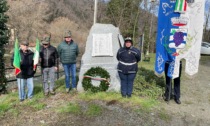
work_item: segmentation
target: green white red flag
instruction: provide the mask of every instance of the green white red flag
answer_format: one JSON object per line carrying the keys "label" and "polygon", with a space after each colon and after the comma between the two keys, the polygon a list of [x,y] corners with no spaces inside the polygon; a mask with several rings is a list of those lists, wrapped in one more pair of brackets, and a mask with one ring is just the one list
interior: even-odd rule
{"label": "green white red flag", "polygon": [[179,12],[182,13],[186,12],[187,5],[187,1],[185,0],[176,0],[175,12]]}
{"label": "green white red flag", "polygon": [[36,39],[36,45],[33,59],[34,61],[34,70],[35,70],[39,61],[39,55],[40,47],[40,43],[38,39]]}
{"label": "green white red flag", "polygon": [[16,38],[14,49],[14,56],[13,65],[15,68],[15,76],[19,74],[21,72],[20,65],[21,60],[19,48],[18,39]]}

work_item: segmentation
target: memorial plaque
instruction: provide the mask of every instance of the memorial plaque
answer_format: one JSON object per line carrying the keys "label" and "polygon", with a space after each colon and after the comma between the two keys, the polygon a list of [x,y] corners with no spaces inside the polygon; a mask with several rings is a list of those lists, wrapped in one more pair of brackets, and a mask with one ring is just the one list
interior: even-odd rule
{"label": "memorial plaque", "polygon": [[107,33],[109,34],[93,34],[93,45],[92,52],[92,56],[113,56],[112,40],[112,33]]}

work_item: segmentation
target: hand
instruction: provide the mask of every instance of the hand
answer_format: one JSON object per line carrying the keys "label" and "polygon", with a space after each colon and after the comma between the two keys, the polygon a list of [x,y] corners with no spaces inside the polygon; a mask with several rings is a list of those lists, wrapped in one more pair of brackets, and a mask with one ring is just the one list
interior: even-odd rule
{"label": "hand", "polygon": [[55,70],[56,72],[58,68],[57,67],[53,67],[55,68]]}

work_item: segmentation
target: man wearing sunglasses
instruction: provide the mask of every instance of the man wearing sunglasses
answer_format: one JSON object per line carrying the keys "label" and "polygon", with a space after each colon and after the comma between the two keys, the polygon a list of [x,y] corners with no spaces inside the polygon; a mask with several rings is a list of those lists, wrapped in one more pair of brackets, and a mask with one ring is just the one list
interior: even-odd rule
{"label": "man wearing sunglasses", "polygon": [[[40,60],[42,71],[43,84],[43,88],[45,96],[48,96],[49,92],[51,95],[55,95],[54,87],[55,79],[55,72],[56,72],[58,68],[57,69],[58,63],[58,54],[56,48],[54,46],[50,45],[50,36],[45,36],[41,41],[43,46],[41,47],[40,52]],[[48,83],[48,82],[50,82],[49,86]]]}

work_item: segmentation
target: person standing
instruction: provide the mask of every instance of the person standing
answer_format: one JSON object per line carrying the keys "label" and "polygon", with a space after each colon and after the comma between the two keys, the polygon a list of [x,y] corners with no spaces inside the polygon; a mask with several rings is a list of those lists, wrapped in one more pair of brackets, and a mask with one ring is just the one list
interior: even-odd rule
{"label": "person standing", "polygon": [[[20,68],[21,72],[17,75],[16,75],[18,87],[19,96],[20,102],[24,101],[26,98],[26,94],[25,89],[26,85],[28,90],[27,93],[27,98],[30,99],[33,97],[33,88],[34,90],[33,78],[36,71],[33,67],[34,66],[33,62],[33,58],[34,54],[32,51],[28,49],[29,43],[26,41],[22,41],[20,44],[20,48],[19,52],[20,56]],[[13,67],[14,55],[14,53],[11,59],[11,63]]]}
{"label": "person standing", "polygon": [[131,97],[133,89],[133,85],[134,81],[138,68],[138,62],[140,61],[141,57],[140,51],[137,48],[133,47],[133,43],[131,38],[130,37],[126,37],[125,40],[124,47],[120,48],[117,53],[117,60],[119,61],[117,69],[118,69],[118,73],[120,78],[121,84],[121,93],[122,97],[126,97],[126,95],[129,99]]}
{"label": "person standing", "polygon": [[[40,60],[42,71],[43,87],[44,93],[46,97],[50,92],[50,94],[55,95],[54,87],[55,81],[55,72],[57,71],[58,63],[58,54],[57,50],[54,46],[50,45],[50,38],[49,36],[45,36],[43,40],[41,40],[42,44],[40,51]],[[48,77],[49,79],[50,84],[48,86]]]}
{"label": "person standing", "polygon": [[[74,91],[76,91],[76,59],[79,53],[79,49],[77,43],[74,42],[72,38],[71,33],[70,31],[66,31],[64,37],[64,41],[59,44],[58,49],[58,54],[60,58],[60,62],[62,63],[64,69],[65,75],[66,92],[68,93],[72,87],[73,92]],[[70,84],[70,75],[71,77],[71,87]]]}
{"label": "person standing", "polygon": [[[168,60],[165,64],[165,74],[166,82],[165,95],[164,93],[165,99],[163,100],[168,101],[170,100],[172,96],[174,96],[174,100],[177,104],[181,104],[180,97],[180,84],[181,76],[182,66],[182,62],[180,62],[179,77],[172,79],[171,78],[167,76],[168,71],[170,63]],[[174,86],[173,95],[172,93],[172,80],[174,81]]]}

